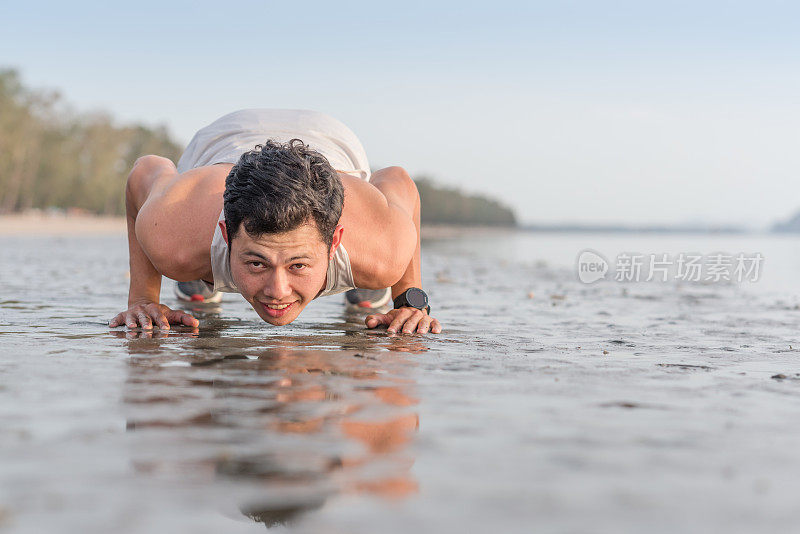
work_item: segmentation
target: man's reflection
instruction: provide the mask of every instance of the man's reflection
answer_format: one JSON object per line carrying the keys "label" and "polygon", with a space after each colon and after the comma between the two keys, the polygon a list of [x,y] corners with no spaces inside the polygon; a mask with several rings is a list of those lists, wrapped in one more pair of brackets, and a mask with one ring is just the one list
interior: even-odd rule
{"label": "man's reflection", "polygon": [[[334,338],[327,341],[330,347],[310,348],[310,339],[271,339],[272,348],[257,347],[264,340],[231,338],[211,346],[193,331],[165,333],[128,333],[131,356],[125,394],[129,428],[135,431],[134,465],[138,471],[196,483],[209,483],[208,488],[231,484],[248,489],[239,505],[245,515],[269,525],[288,520],[305,511],[319,507],[335,493],[365,493],[387,498],[402,498],[417,491],[417,483],[410,471],[413,461],[409,446],[419,425],[413,393],[413,357],[403,353],[425,350],[417,340],[348,339],[348,351],[337,350]],[[319,347],[319,337],[312,341]]]}

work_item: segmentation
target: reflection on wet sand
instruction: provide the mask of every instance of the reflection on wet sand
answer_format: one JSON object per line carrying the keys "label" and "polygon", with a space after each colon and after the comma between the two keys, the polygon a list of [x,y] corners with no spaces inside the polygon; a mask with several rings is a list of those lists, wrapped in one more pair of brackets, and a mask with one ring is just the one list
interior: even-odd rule
{"label": "reflection on wet sand", "polygon": [[341,493],[364,493],[386,498],[402,498],[418,491],[417,483],[410,471],[413,461],[409,446],[419,425],[413,389],[414,358],[405,354],[425,351],[423,339],[367,335],[363,330],[324,336],[277,337],[266,339],[217,337],[207,329],[177,329],[167,332],[114,332],[129,339],[129,373],[124,392],[128,429],[133,432],[133,462],[137,472],[185,483],[248,486],[251,490],[235,504],[244,515],[268,525],[285,522],[302,513],[322,506],[330,496]]}

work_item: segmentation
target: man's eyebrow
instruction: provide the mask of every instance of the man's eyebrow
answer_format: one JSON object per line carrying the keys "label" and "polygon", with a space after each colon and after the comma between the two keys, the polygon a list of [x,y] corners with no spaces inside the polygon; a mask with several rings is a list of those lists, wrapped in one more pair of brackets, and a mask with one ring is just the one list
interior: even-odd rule
{"label": "man's eyebrow", "polygon": [[248,250],[246,250],[241,253],[244,255],[250,256],[254,256],[265,261],[265,262],[269,262],[269,261],[266,257],[259,253],[254,251]]}
{"label": "man's eyebrow", "polygon": [[[271,264],[270,260],[261,254],[255,251],[248,250],[243,251],[243,255],[253,256],[258,258],[262,260],[266,263],[270,263]],[[292,257],[287,260],[287,263],[302,259],[312,259],[311,254],[303,253]]]}

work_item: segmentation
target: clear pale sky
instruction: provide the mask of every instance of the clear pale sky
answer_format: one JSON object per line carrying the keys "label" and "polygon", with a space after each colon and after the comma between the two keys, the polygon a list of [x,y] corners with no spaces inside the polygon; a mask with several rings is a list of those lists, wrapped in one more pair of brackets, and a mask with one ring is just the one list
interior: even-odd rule
{"label": "clear pale sky", "polygon": [[565,1],[537,2],[203,2],[29,2],[0,0],[0,67],[17,67],[28,86],[58,89],[79,111],[106,110],[123,122],[165,123],[180,142],[188,142],[194,131],[228,111],[249,107],[309,108],[326,112],[347,123],[361,139],[374,166],[403,165],[414,175],[428,174],[442,183],[492,194],[514,207],[523,222],[670,223],[701,221],[762,226],[800,210],[800,7],[793,1],[725,2]]}

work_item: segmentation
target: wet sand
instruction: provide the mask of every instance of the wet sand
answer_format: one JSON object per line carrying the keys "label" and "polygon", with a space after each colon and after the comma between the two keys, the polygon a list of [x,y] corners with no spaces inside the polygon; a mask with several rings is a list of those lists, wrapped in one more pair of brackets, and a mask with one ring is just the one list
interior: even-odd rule
{"label": "wet sand", "polygon": [[[427,240],[422,261],[434,313],[446,326],[442,336],[393,336],[364,329],[359,317],[345,315],[337,296],[314,302],[293,325],[269,327],[236,295],[227,296],[220,308],[196,309],[201,327],[152,333],[107,328],[107,322],[125,303],[127,262],[125,235],[82,237],[7,236],[0,238],[0,437],[0,521],[10,532],[263,532],[265,523],[280,532],[561,532],[792,531],[800,518],[797,506],[800,430],[793,422],[800,416],[799,334],[800,291],[789,275],[774,282],[779,291],[725,285],[625,284],[580,284],[570,264],[559,261],[596,244],[597,236],[506,234]],[[800,263],[800,249],[785,241],[763,238],[760,244],[773,273]],[[751,243],[681,243],[689,250],[752,248]],[[660,238],[635,244],[608,237],[619,246],[665,247]],[[165,283],[163,302],[175,304]]]}

